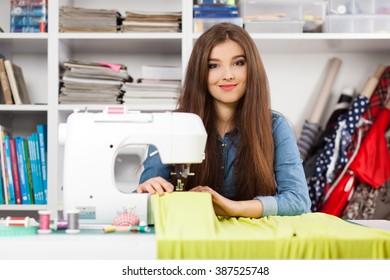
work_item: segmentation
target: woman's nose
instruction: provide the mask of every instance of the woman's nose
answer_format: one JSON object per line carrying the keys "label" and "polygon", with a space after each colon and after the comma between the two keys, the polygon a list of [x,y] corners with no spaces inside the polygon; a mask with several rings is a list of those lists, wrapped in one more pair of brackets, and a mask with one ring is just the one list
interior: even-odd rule
{"label": "woman's nose", "polygon": [[225,80],[229,81],[234,79],[235,78],[233,73],[232,69],[228,67],[229,68],[225,68],[224,75],[224,80]]}

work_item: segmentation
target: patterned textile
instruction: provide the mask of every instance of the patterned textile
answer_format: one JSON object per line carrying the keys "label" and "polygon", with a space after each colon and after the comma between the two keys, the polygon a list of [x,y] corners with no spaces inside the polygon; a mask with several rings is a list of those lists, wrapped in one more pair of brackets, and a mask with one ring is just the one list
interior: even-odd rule
{"label": "patterned textile", "polygon": [[352,101],[352,96],[345,94],[341,94],[337,103],[327,123],[323,132],[321,133],[316,142],[311,148],[308,153],[303,163],[306,178],[308,179],[314,175],[316,162],[317,159],[322,152],[325,145],[325,138],[330,136],[334,131],[337,124],[337,120],[340,115],[347,113],[349,108]]}
{"label": "patterned textile", "polygon": [[375,188],[378,188],[385,183],[390,176],[390,158],[385,137],[384,138],[385,132],[390,123],[390,110],[384,107],[378,116],[375,122],[371,127],[357,152],[355,157],[351,158],[349,164],[345,167],[346,173],[343,172],[340,176],[342,180],[338,180],[330,189],[325,191],[325,196],[324,203],[320,209],[321,212],[338,216],[341,214],[358,180],[366,183]]}
{"label": "patterned textile", "polygon": [[[363,182],[358,182],[354,192],[350,200],[347,204],[340,218],[347,219],[372,219],[375,212],[376,205],[378,200],[385,204],[389,205],[389,212],[390,210],[390,179],[378,189],[374,188],[367,184]],[[385,135],[388,149],[390,154],[390,127]]]}
{"label": "patterned textile", "polygon": [[[365,121],[359,129],[361,132],[363,139],[374,122],[390,96],[389,94],[390,76],[390,67],[387,67],[383,73],[375,90],[370,99],[369,105],[362,117]],[[372,203],[372,200],[366,198],[370,197],[374,198],[378,190],[368,190],[368,185],[362,183],[358,180],[355,184],[354,192],[356,193],[346,205],[345,210],[341,217],[348,217],[357,219],[366,217],[369,218],[374,213],[375,203]],[[352,156],[358,144],[358,133],[356,131],[348,148],[348,159]],[[363,209],[366,209],[362,212],[359,212]]]}
{"label": "patterned textile", "polygon": [[[317,159],[315,172],[308,182],[309,190],[309,194],[312,201],[312,211],[317,211],[322,198],[327,183],[329,183],[326,178],[328,169],[332,162],[337,161],[344,163],[347,159],[347,152],[346,148],[352,139],[352,136],[356,129],[357,124],[368,105],[368,99],[364,96],[358,96],[353,102],[351,107],[346,114],[343,114],[338,117],[338,122],[336,125],[335,130],[330,136],[325,138],[326,143],[323,151]],[[339,160],[336,158],[342,158]]]}
{"label": "patterned textile", "polygon": [[310,149],[311,149],[321,130],[321,126],[319,124],[313,123],[307,120],[305,120],[300,137],[298,141],[298,146],[302,161],[303,160],[305,160],[307,156]]}

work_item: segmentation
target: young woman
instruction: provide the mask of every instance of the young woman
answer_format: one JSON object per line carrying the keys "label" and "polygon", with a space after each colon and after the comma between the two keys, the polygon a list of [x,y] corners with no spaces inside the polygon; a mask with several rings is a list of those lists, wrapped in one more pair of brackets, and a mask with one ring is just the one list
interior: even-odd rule
{"label": "young woman", "polygon": [[[299,152],[294,134],[287,120],[271,110],[267,76],[256,45],[248,33],[242,28],[233,24],[223,23],[212,27],[200,36],[195,43],[188,65],[180,99],[178,111],[195,113],[201,117],[205,126],[208,136],[205,153],[205,159],[200,165],[191,165],[191,171],[196,175],[188,177],[185,187],[186,191],[209,192],[212,196],[213,205],[216,215],[257,218],[272,215],[298,215],[310,211],[310,202],[307,185]],[[148,157],[144,163],[144,168],[137,191],[161,194],[174,191],[173,185],[169,182],[171,166],[162,164],[158,154]],[[149,154],[156,148],[150,147]]]}

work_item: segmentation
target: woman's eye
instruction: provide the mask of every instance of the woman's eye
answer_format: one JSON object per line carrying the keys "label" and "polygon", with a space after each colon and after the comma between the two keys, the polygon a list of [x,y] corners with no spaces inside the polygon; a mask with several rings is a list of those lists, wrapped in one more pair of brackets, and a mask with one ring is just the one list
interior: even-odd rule
{"label": "woman's eye", "polygon": [[217,68],[217,64],[210,64],[208,65],[209,69],[212,69]]}
{"label": "woman's eye", "polygon": [[238,66],[242,66],[246,64],[246,61],[244,60],[240,60],[234,63],[234,64]]}

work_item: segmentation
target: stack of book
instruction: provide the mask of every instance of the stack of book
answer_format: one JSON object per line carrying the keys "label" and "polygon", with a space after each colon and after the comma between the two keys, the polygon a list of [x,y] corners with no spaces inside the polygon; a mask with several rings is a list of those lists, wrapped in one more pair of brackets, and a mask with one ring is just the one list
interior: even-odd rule
{"label": "stack of book", "polygon": [[10,3],[11,10],[10,13],[10,32],[47,32],[48,8],[48,1],[42,0],[11,0]]}
{"label": "stack of book", "polygon": [[77,7],[65,6],[61,6],[59,12],[59,18],[60,32],[116,32],[120,29],[121,21],[121,14],[117,10],[111,9],[92,9]]}
{"label": "stack of book", "polygon": [[125,83],[122,88],[124,91],[123,101],[125,105],[134,110],[168,110],[168,111],[176,109],[179,95],[180,91],[180,87],[178,84],[150,83]]}
{"label": "stack of book", "polygon": [[127,11],[122,23],[122,32],[181,32],[181,28],[182,12],[167,12],[155,13],[132,11]]}
{"label": "stack of book", "polygon": [[25,104],[31,104],[28,91],[25,81],[22,69],[18,65],[14,64],[11,60],[5,58],[4,56],[0,55],[0,104],[14,104],[18,105]]}
{"label": "stack of book", "polygon": [[234,18],[239,17],[237,7],[234,3],[234,5],[226,4],[222,4],[216,3],[218,4],[204,4],[194,5],[193,9],[194,17],[195,18]]}
{"label": "stack of book", "polygon": [[152,66],[144,65],[142,68],[142,77],[137,80],[138,83],[125,83],[122,88],[124,92],[123,101],[130,108],[137,110],[172,110],[176,109],[180,92],[181,78],[181,67],[169,66]]}
{"label": "stack of book", "polygon": [[121,89],[122,85],[126,82],[132,82],[133,78],[127,73],[127,66],[120,64],[116,64],[101,62],[83,62],[70,59],[62,63],[63,69],[59,98],[59,104],[78,104],[82,103],[93,104],[121,104],[123,93]]}
{"label": "stack of book", "polygon": [[0,124],[0,204],[47,204],[47,124],[38,124],[35,132],[25,138],[21,136],[12,137],[10,130]]}

